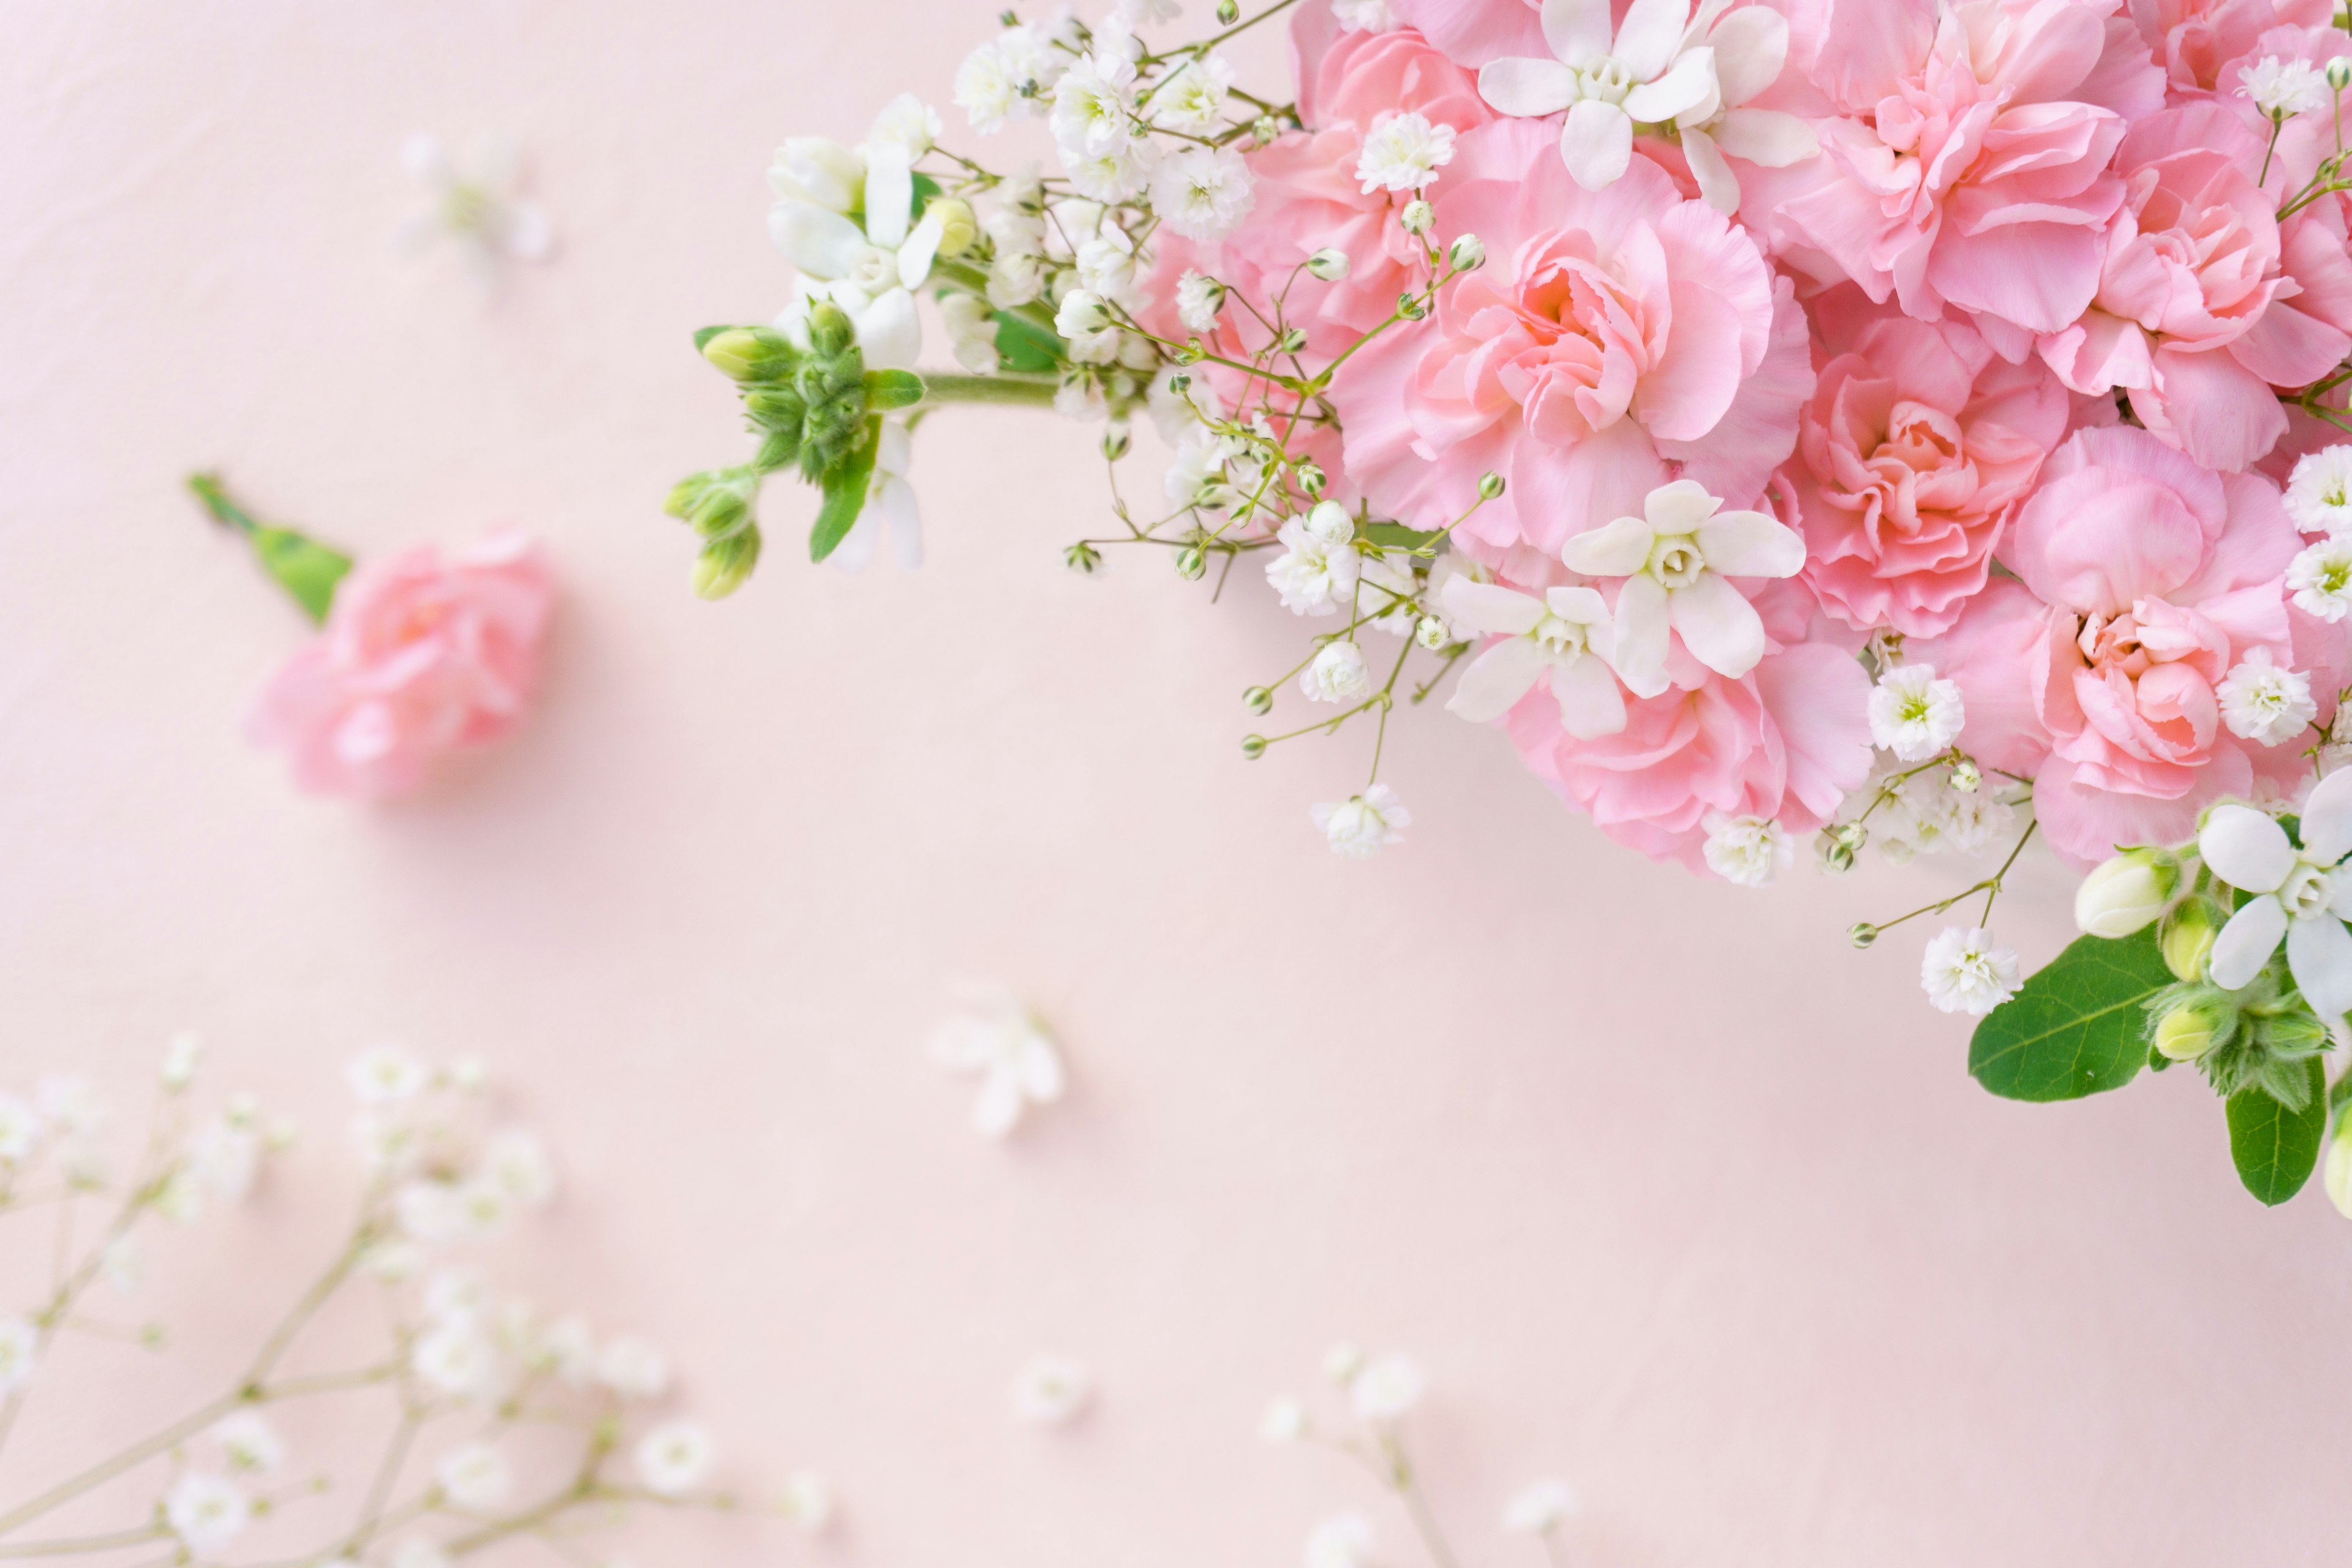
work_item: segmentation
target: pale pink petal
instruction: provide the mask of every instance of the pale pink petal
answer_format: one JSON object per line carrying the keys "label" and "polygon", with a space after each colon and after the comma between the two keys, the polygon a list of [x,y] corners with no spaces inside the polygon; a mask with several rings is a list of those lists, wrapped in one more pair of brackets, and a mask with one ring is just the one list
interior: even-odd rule
{"label": "pale pink petal", "polygon": [[1572,104],[1562,125],[1559,153],[1575,182],[1588,191],[1600,191],[1622,178],[1631,164],[1633,123],[1622,108],[1596,100],[1585,99]]}
{"label": "pale pink petal", "polygon": [[[1666,70],[1681,42],[1690,15],[1690,0],[1633,0],[1617,31],[1612,52],[1635,82],[1647,82]],[[1550,0],[1547,0],[1547,22],[1549,26]]]}
{"label": "pale pink petal", "polygon": [[[1559,59],[1579,65],[1599,59],[1611,54],[1612,30],[1611,7],[1607,0],[1543,0],[1539,17],[1546,44]],[[1500,0],[1489,8],[1507,9],[1514,0]]]}
{"label": "pale pink petal", "polygon": [[1441,597],[1447,615],[1484,633],[1519,636],[1531,631],[1543,619],[1546,603],[1531,595],[1496,584],[1483,583],[1460,575],[1447,579]]}
{"label": "pale pink petal", "polygon": [[1763,625],[1753,605],[1725,578],[1710,572],[1668,595],[1669,622],[1691,654],[1710,669],[1735,679],[1748,674],[1762,657],[1767,644]]}
{"label": "pale pink petal", "polygon": [[1694,120],[1704,118],[1706,110],[1718,103],[1713,51],[1703,47],[1684,52],[1664,75],[1634,89],[1624,100],[1624,110],[1633,121],[1662,125],[1696,110]]}
{"label": "pale pink petal", "polygon": [[1479,90],[1486,102],[1503,114],[1526,117],[1544,117],[1564,110],[1576,100],[1577,82],[1574,71],[1555,60],[1530,58],[1504,58],[1486,65],[1479,71]]}
{"label": "pale pink petal", "polygon": [[1573,737],[1585,740],[1622,731],[1627,717],[1623,696],[1616,679],[1600,658],[1587,655],[1568,665],[1553,667],[1549,679],[1564,730]]}
{"label": "pale pink petal", "polygon": [[[1733,108],[1723,116],[1712,133],[1722,153],[1770,168],[1787,167],[1816,155],[1820,150],[1819,138],[1811,126],[1795,115],[1764,109]],[[1773,14],[1758,7],[1739,12],[1734,16],[1768,16]]]}
{"label": "pale pink petal", "polygon": [[1526,696],[1549,665],[1532,638],[1510,636],[1490,645],[1463,671],[1446,710],[1474,722],[1487,722],[1502,716]]}
{"label": "pale pink petal", "polygon": [[1641,571],[1648,560],[1657,531],[1643,518],[1623,515],[1601,526],[1572,536],[1562,545],[1561,559],[1570,569],[1588,577],[1605,578],[1629,577]]}
{"label": "pale pink petal", "polygon": [[1697,541],[1711,570],[1727,576],[1783,578],[1795,575],[1804,566],[1806,552],[1803,538],[1769,515],[1752,511],[1722,511],[1697,528]]}

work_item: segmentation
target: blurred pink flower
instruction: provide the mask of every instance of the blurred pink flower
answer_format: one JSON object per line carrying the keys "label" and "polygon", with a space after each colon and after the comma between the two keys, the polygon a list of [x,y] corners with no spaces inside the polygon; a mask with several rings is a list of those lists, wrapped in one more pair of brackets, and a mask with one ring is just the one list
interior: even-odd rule
{"label": "blurred pink flower", "polygon": [[2013,366],[1999,358],[1975,330],[1958,321],[1922,323],[1846,286],[1819,298],[1812,307],[1828,359],[1803,421],[1797,457],[1783,469],[1809,548],[1805,578],[1831,614],[1862,630],[1884,625],[1906,636],[1932,636],[1949,628],[1969,599],[1986,585],[1994,544],[2069,422],[2069,399],[2054,377],[2039,363]]}
{"label": "blurred pink flower", "polygon": [[1334,377],[1329,398],[1340,416],[1349,468],[1374,507],[1417,528],[1444,528],[1470,504],[1483,472],[1501,474],[1509,489],[1454,534],[1457,543],[1528,583],[1570,534],[1641,511],[1644,497],[1682,472],[1735,508],[1748,506],[1795,443],[1798,409],[1812,385],[1801,313],[1748,235],[1705,204],[1684,200],[1666,174],[1643,160],[1601,192],[1583,191],[1559,162],[1556,133],[1540,122],[1508,119],[1464,134],[1434,198],[1439,239],[1474,233],[1486,244],[1486,265],[1447,288],[1429,318],[1373,338]]}
{"label": "blurred pink flower", "polygon": [[486,743],[519,722],[533,695],[552,598],[551,578],[538,546],[520,534],[503,534],[447,554],[426,545],[358,565],[340,585],[323,632],[278,670],[262,694],[249,727],[256,743],[289,752],[298,784],[310,792],[383,798],[413,789],[434,757],[454,748]]}
{"label": "blurred pink flower", "polygon": [[2254,51],[2262,34],[2280,25],[2326,26],[2333,16],[2334,0],[2132,0],[2127,12],[2167,74],[2170,92],[2183,98],[2231,93],[2236,86],[2226,68]]}

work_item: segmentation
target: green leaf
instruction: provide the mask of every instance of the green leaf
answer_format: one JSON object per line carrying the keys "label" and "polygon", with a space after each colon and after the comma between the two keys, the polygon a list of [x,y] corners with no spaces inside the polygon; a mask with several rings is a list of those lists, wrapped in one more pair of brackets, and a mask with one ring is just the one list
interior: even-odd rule
{"label": "green leaf", "polygon": [[812,531],[810,543],[812,562],[822,563],[833,552],[851,530],[864,508],[878,449],[880,419],[869,418],[864,440],[846,458],[822,478],[824,500]]}
{"label": "green leaf", "polygon": [[292,530],[271,526],[257,527],[249,538],[263,565],[317,624],[325,621],[340,582],[352,568],[352,559]]}
{"label": "green leaf", "polygon": [[927,174],[917,173],[912,175],[912,195],[910,205],[910,217],[919,220],[928,203],[941,193],[942,188],[937,181]]}
{"label": "green leaf", "polygon": [[926,384],[922,377],[915,373],[900,369],[867,371],[864,380],[868,406],[876,410],[887,411],[910,406],[921,401],[926,393]]}
{"label": "green leaf", "polygon": [[2331,1111],[2339,1108],[2348,1100],[2352,1100],[2352,1071],[2348,1071],[2329,1089],[2327,1100],[2328,1107]]}
{"label": "green leaf", "polygon": [[2033,1101],[2070,1100],[2119,1088],[2136,1077],[2148,1058],[2143,1004],[2150,995],[2177,983],[2166,965],[2152,926],[2129,938],[2116,941],[2088,936],[2079,939],[1979,1025],[1970,1045],[1969,1071],[1988,1090],[2006,1098]]}
{"label": "green leaf", "polygon": [[2304,1109],[2292,1110],[2260,1087],[2249,1087],[2227,1100],[2227,1117],[2233,1159],[2244,1187],[2265,1205],[2276,1206],[2297,1194],[2318,1163],[2327,1125],[2326,1085],[2321,1058],[2313,1056],[2305,1062],[2311,1090]]}
{"label": "green leaf", "polygon": [[1384,548],[1415,551],[1428,545],[1441,538],[1441,532],[1417,531],[1395,522],[1376,522],[1367,525],[1366,533],[1370,542]]}
{"label": "green leaf", "polygon": [[1045,374],[1057,371],[1067,353],[1067,344],[1057,335],[1026,319],[1005,311],[997,311],[993,318],[997,323],[996,344],[1004,369],[1021,373]]}

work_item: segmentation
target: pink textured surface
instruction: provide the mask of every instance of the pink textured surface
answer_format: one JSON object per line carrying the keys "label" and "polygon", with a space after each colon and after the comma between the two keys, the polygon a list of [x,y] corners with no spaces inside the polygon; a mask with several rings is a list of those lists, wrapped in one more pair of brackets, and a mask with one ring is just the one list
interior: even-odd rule
{"label": "pink textured surface", "polygon": [[[499,1058],[566,1158],[570,1185],[540,1282],[667,1340],[743,1476],[811,1461],[836,1476],[853,1517],[833,1556],[869,1563],[1290,1564],[1308,1523],[1366,1493],[1331,1460],[1259,1448],[1255,1415],[1340,1335],[1416,1351],[1435,1379],[1422,1429],[1438,1502],[1475,1564],[1532,1562],[1491,1522],[1518,1481],[1559,1471],[1591,1500],[1573,1538],[1581,1563],[1812,1568],[2335,1562],[2351,1519],[2332,1438],[2352,1400],[2343,1330],[2352,1247],[2316,1194],[2267,1214],[2234,1189],[2216,1105],[2187,1072],[2072,1109],[1997,1104],[1965,1079],[1965,1030],[1917,1001],[1915,933],[1854,955],[1842,928],[1933,896],[1918,872],[1746,893],[1643,863],[1559,811],[1493,737],[1415,713],[1392,771],[1419,819],[1408,848],[1367,865],[1328,856],[1303,807],[1351,788],[1360,752],[1324,743],[1240,764],[1238,690],[1290,660],[1297,625],[1247,591],[1214,609],[1146,559],[1082,584],[1053,554],[1103,512],[1089,435],[1006,412],[945,416],[918,443],[933,563],[920,576],[816,574],[789,548],[724,607],[688,597],[686,539],[655,508],[672,477],[737,451],[729,392],[688,350],[693,326],[771,313],[785,276],[761,235],[765,153],[786,132],[854,133],[900,85],[939,100],[993,0],[753,4],[8,4],[0,68],[0,973],[11,1083],[76,1063],[131,1086],[171,1028],[202,1027],[226,1073],[307,1109],[319,1130],[270,1205],[323,1209],[341,1060],[383,1036]],[[244,704],[300,626],[176,489],[184,471],[218,463],[257,507],[369,550],[522,523],[551,542],[565,594],[545,706],[525,734],[396,810],[306,803],[237,737]],[[486,301],[446,255],[409,264],[388,243],[417,196],[394,163],[406,132],[517,134],[563,247]],[[1076,1094],[1010,1148],[981,1142],[920,1041],[959,973],[1023,985],[1068,1041]],[[1005,1388],[1026,1356],[1051,1348],[1087,1362],[1106,1390],[1093,1421],[1064,1435],[1013,1428]],[[2063,934],[2062,879],[2038,862],[2000,925],[2036,961]]]}

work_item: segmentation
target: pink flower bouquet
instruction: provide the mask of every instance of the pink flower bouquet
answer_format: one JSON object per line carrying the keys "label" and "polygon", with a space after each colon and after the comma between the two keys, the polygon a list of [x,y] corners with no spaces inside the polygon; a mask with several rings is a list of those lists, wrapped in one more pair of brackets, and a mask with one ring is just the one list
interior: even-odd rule
{"label": "pink flower bouquet", "polygon": [[[862,566],[885,531],[920,559],[907,435],[912,414],[952,402],[1024,403],[1099,422],[1113,462],[1146,418],[1172,451],[1159,507],[1066,552],[1086,573],[1115,544],[1162,551],[1189,582],[1256,555],[1282,607],[1321,624],[1295,669],[1246,693],[1261,715],[1295,676],[1302,721],[1243,752],[1360,720],[1375,731],[1363,785],[1311,814],[1335,851],[1360,857],[1402,841],[1410,814],[1378,772],[1390,718],[1452,682],[1448,709],[1506,732],[1527,765],[1619,842],[1744,886],[1769,884],[1809,838],[1824,868],[1942,853],[1998,867],[1912,916],[1853,927],[1853,942],[1982,899],[1926,947],[1922,982],[1936,1007],[1979,1016],[1970,1067],[1997,1093],[2068,1099],[2195,1060],[2222,1095],[2246,1184],[2279,1202],[2327,1157],[2330,1192],[2352,1213],[2352,1124],[2333,1124],[2323,1062],[2352,1006],[2352,795],[2336,791],[2352,607],[2352,168],[2342,129],[2352,41],[2331,0],[1303,0],[1219,5],[1207,35],[1170,39],[1171,0],[1118,0],[1107,16],[1012,17],[956,73],[953,99],[978,137],[1014,127],[1053,161],[987,166],[913,95],[888,104],[860,142],[795,138],[775,154],[771,231],[800,278],[772,324],[706,330],[698,346],[739,384],[760,446],[750,463],[692,476],[668,503],[699,537],[698,591],[730,594],[758,561],[760,484],[787,467],[825,492],[811,557]],[[2081,872],[2083,940],[2031,980],[1986,929],[2005,874],[2035,836]],[[1288,28],[1292,80],[1245,91],[1226,47],[1269,22]],[[915,370],[930,334],[957,368]]]}

